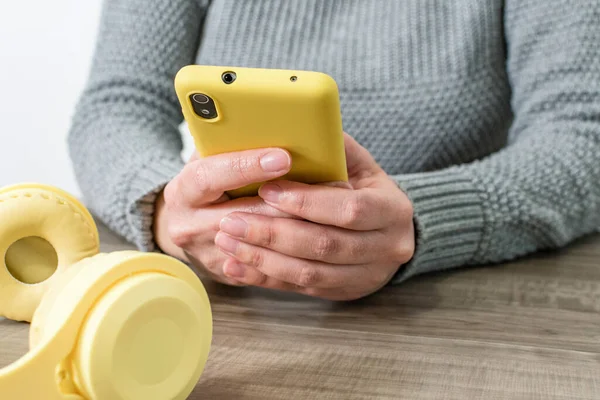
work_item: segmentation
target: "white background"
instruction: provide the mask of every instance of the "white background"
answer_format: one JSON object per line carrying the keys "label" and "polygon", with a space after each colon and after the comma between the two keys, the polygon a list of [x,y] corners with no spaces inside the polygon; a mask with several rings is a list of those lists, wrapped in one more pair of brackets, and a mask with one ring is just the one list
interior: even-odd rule
{"label": "white background", "polygon": [[79,196],[80,192],[75,181],[67,151],[66,139],[75,105],[87,78],[95,44],[95,40],[102,4],[102,0],[15,0],[11,1],[0,1],[0,186],[27,181],[32,181],[54,185]]}

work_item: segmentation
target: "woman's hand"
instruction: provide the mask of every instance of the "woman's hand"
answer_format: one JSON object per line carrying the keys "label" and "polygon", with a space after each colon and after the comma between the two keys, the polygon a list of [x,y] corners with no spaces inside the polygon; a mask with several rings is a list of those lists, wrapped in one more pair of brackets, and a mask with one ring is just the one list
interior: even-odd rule
{"label": "woman's hand", "polygon": [[346,148],[350,188],[321,185],[308,185],[286,181],[278,181],[263,185],[259,193],[266,204],[286,214],[295,215],[297,219],[251,213],[242,211],[232,213],[222,220],[215,241],[222,251],[231,257],[225,262],[224,270],[227,277],[244,284],[291,291],[332,300],[352,300],[371,294],[389,282],[400,266],[412,258],[415,246],[412,207],[408,198],[377,164],[368,151],[346,134]]}
{"label": "woman's hand", "polygon": [[[243,212],[251,214],[280,218],[291,217],[284,212],[278,210],[267,204],[259,197],[230,200],[225,192],[251,184],[277,178],[287,173],[292,165],[289,153],[279,149],[262,149],[221,155],[199,159],[195,156],[189,161],[179,175],[168,184],[157,200],[154,227],[155,240],[162,251],[191,264],[214,280],[231,285],[240,285],[239,281],[228,279],[223,272],[223,266],[227,257],[215,245],[215,236],[219,229],[220,221],[227,215],[234,212]],[[263,279],[259,270],[249,275],[254,280]]]}

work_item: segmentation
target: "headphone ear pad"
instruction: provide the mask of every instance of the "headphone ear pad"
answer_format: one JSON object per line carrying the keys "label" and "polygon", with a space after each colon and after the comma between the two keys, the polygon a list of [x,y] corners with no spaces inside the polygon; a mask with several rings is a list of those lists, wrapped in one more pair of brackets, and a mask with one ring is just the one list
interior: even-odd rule
{"label": "headphone ear pad", "polygon": [[13,320],[30,322],[44,295],[72,265],[99,252],[99,235],[93,218],[87,209],[76,199],[69,194],[57,188],[35,184],[25,184],[0,188],[0,316]]}

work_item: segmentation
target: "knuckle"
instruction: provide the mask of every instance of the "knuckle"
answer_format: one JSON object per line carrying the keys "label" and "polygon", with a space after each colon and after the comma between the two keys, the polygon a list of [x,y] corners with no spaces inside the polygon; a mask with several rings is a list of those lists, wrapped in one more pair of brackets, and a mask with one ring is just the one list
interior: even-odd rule
{"label": "knuckle", "polygon": [[366,203],[362,198],[356,197],[350,197],[345,203],[342,209],[343,210],[342,223],[347,226],[353,226],[358,224],[363,221],[366,217],[368,211]]}
{"label": "knuckle", "polygon": [[180,181],[176,178],[169,182],[165,187],[163,191],[163,198],[166,206],[169,208],[173,207],[176,203],[178,188],[178,182]]}
{"label": "knuckle", "polygon": [[297,279],[297,284],[302,287],[313,287],[317,285],[321,282],[322,277],[318,270],[310,266],[305,266],[301,268],[301,269]]}
{"label": "knuckle", "polygon": [[320,234],[315,238],[312,251],[315,255],[321,259],[326,258],[336,253],[339,247],[338,242],[331,237],[324,234]]}
{"label": "knuckle", "polygon": [[230,160],[230,164],[229,166],[230,170],[234,172],[235,173],[243,173],[244,168],[243,167],[244,162],[243,161],[240,157],[235,157]]}
{"label": "knuckle", "polygon": [[231,160],[230,167],[234,174],[238,175],[244,180],[248,180],[248,172],[251,168],[257,164],[252,158],[244,157],[236,157]]}
{"label": "knuckle", "polygon": [[383,253],[388,254],[388,260],[392,262],[403,264],[409,261],[413,257],[414,253],[414,247],[411,241],[406,239],[401,239],[398,241],[394,241],[388,242],[388,251]]}
{"label": "knuckle", "polygon": [[300,193],[293,193],[288,196],[290,205],[291,205],[293,209],[297,212],[303,213],[309,210],[310,206],[309,202],[304,194]]}
{"label": "knuckle", "polygon": [[394,259],[394,261],[403,264],[409,261],[413,256],[414,252],[412,248],[404,244],[401,244],[396,246],[393,253]]}
{"label": "knuckle", "polygon": [[411,202],[409,200],[403,209],[403,214],[407,221],[412,221],[414,217],[414,209]]}
{"label": "knuckle", "polygon": [[194,182],[198,188],[202,191],[206,192],[210,192],[212,188],[212,183],[210,179],[210,175],[204,163],[197,163],[195,167],[193,177],[194,175]]}
{"label": "knuckle", "polygon": [[257,249],[253,249],[250,253],[247,258],[248,258],[248,264],[258,269],[259,269],[263,266],[264,262],[264,257],[261,251]]}
{"label": "knuckle", "polygon": [[272,224],[265,224],[260,230],[258,241],[258,245],[264,247],[271,247],[275,244],[276,240],[276,236],[275,229]]}
{"label": "knuckle", "polygon": [[174,244],[178,247],[182,248],[186,248],[190,246],[193,242],[195,237],[195,232],[188,226],[183,226],[179,224],[169,224],[167,228],[169,237]]}
{"label": "knuckle", "polygon": [[403,203],[399,206],[397,210],[397,214],[401,222],[405,223],[413,220],[414,216],[414,210],[412,204],[408,199],[407,201]]}

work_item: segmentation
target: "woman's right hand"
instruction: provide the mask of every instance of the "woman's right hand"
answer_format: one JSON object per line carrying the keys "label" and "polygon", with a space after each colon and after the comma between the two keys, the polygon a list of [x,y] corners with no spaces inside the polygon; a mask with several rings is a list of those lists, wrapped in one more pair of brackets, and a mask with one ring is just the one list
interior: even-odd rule
{"label": "woman's right hand", "polygon": [[286,151],[279,149],[259,149],[213,156],[200,159],[194,155],[183,169],[164,189],[156,202],[154,222],[154,233],[156,242],[163,252],[191,264],[214,280],[231,285],[241,285],[232,276],[235,272],[222,269],[227,256],[217,248],[214,241],[222,220],[232,212],[244,212],[276,217],[294,218],[268,205],[259,197],[252,197],[230,200],[225,192],[243,187],[249,184],[262,182],[280,177],[286,174],[291,169],[291,156]]}

